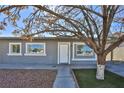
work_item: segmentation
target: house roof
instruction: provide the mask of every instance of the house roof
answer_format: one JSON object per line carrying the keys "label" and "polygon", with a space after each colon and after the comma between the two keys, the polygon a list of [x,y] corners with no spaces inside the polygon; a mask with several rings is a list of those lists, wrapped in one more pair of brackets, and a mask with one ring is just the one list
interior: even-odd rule
{"label": "house roof", "polygon": [[[73,37],[33,37],[34,40],[75,40],[73,41],[78,40],[80,39]],[[22,40],[21,37],[0,37],[0,40]]]}

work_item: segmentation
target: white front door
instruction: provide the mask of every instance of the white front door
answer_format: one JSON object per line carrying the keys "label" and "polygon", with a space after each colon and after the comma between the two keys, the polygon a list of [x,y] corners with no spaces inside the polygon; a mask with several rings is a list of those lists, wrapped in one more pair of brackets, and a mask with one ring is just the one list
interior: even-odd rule
{"label": "white front door", "polygon": [[70,50],[69,52],[70,47],[70,43],[65,42],[67,43],[61,42],[63,43],[59,43],[59,63],[62,64],[60,63],[64,63],[68,64],[70,61],[70,52],[69,54]]}

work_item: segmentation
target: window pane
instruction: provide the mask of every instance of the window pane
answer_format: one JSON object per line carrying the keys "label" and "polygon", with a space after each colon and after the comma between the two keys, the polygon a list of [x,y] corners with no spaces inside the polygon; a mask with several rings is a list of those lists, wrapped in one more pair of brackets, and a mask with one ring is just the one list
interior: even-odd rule
{"label": "window pane", "polygon": [[12,45],[12,51],[10,52],[15,53],[20,53],[20,45]]}
{"label": "window pane", "polygon": [[77,45],[77,54],[83,54],[83,45]]}
{"label": "window pane", "polygon": [[93,56],[93,52],[91,48],[90,48],[86,45],[77,45],[76,50],[77,48],[76,53],[77,55],[88,56]]}
{"label": "window pane", "polygon": [[29,44],[27,47],[27,52],[30,53],[35,54],[33,53],[38,54],[40,53],[40,54],[44,53],[44,45],[38,44]]}

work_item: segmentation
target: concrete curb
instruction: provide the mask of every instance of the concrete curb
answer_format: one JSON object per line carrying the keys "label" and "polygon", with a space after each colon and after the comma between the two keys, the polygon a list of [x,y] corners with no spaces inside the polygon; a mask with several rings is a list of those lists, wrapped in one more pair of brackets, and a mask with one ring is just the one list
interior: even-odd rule
{"label": "concrete curb", "polygon": [[71,70],[71,71],[73,78],[74,79],[76,88],[80,88],[77,81],[76,77],[72,69]]}
{"label": "concrete curb", "polygon": [[58,71],[57,71],[55,79],[53,83],[52,88],[57,88],[55,86],[55,82],[57,77]]}
{"label": "concrete curb", "polygon": [[58,69],[58,67],[51,65],[47,65],[49,66],[45,65],[44,66],[34,65],[14,65],[2,64],[1,66],[0,64],[0,69]]}

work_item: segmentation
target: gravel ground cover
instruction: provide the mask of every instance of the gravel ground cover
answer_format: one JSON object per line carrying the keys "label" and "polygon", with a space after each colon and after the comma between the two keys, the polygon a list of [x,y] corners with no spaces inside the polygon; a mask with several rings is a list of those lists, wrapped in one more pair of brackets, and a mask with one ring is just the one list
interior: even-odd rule
{"label": "gravel ground cover", "polygon": [[19,70],[15,69],[13,70],[0,70],[0,88],[51,88],[53,85],[54,79],[55,81],[56,74],[56,70],[35,70],[37,69],[33,70]]}

